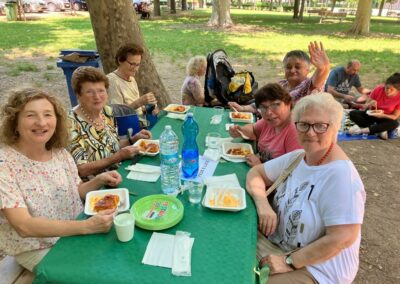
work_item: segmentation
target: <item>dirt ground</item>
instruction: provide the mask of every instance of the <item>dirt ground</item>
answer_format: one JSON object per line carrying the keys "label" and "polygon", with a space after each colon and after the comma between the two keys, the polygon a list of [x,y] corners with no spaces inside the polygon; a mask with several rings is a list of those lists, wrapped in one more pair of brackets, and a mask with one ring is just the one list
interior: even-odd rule
{"label": "dirt ground", "polygon": [[[388,141],[374,140],[364,140],[339,143],[352,160],[361,175],[367,194],[367,198],[364,222],[362,229],[362,241],[360,253],[360,268],[355,283],[400,283],[400,243],[397,239],[400,234],[400,220],[399,216],[400,208],[400,170],[397,163],[400,159],[400,138]],[[32,85],[55,93],[62,99],[66,107],[70,107],[65,78],[61,69],[55,67],[56,58],[50,58],[46,56],[34,56],[17,52],[13,54],[6,54],[0,62],[0,105],[4,105],[7,95],[7,90],[25,85]],[[183,59],[171,61],[156,55],[153,59],[160,75],[173,101],[179,102],[180,89],[185,73],[185,67],[186,61]],[[232,62],[235,70],[247,69],[252,71],[261,86],[269,81],[275,81],[283,76],[279,67],[270,68],[249,62]],[[17,76],[11,76],[7,74],[14,64],[28,61],[38,68],[38,72],[23,72]],[[173,65],[175,72],[170,72]]]}

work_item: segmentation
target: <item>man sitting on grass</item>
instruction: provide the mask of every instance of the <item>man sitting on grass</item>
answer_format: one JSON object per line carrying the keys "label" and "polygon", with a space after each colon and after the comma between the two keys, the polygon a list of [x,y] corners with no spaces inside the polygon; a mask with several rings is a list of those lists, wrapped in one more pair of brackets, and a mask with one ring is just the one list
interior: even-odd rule
{"label": "man sitting on grass", "polygon": [[[356,102],[361,103],[365,102],[368,97],[370,90],[362,86],[358,73],[361,67],[360,61],[353,59],[348,62],[346,66],[337,67],[330,72],[325,88],[326,91],[330,93],[346,108],[347,108]],[[350,92],[353,85],[362,96],[357,97]]]}

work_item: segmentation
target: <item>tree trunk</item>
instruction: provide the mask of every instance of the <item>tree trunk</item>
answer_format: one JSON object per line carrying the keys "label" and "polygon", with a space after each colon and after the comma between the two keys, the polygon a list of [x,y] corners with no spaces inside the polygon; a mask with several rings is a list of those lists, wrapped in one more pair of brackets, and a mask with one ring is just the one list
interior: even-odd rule
{"label": "tree trunk", "polygon": [[154,6],[153,9],[153,15],[156,16],[161,16],[160,1],[161,0],[154,0],[153,5]]}
{"label": "tree trunk", "polygon": [[303,16],[305,5],[305,0],[301,0],[301,2],[299,14],[299,21],[303,21]]}
{"label": "tree trunk", "polygon": [[382,12],[384,7],[385,1],[386,0],[381,0],[379,8],[379,11],[378,16],[382,16]]}
{"label": "tree trunk", "polygon": [[204,0],[199,0],[199,8],[203,8],[204,6]]}
{"label": "tree trunk", "polygon": [[170,98],[158,74],[155,66],[150,57],[149,51],[145,45],[137,18],[133,8],[131,0],[119,0],[107,1],[87,0],[90,16],[95,38],[97,48],[101,59],[104,72],[108,74],[117,68],[115,61],[115,55],[120,45],[132,42],[141,45],[145,51],[143,55],[140,69],[135,78],[139,87],[140,93],[144,94],[151,91],[155,94],[161,108],[170,103]]}
{"label": "tree trunk", "polygon": [[181,5],[181,9],[182,11],[186,11],[187,9],[187,0],[182,0]]}
{"label": "tree trunk", "polygon": [[213,3],[212,10],[212,14],[208,22],[208,25],[212,26],[225,27],[229,27],[233,25],[230,14],[230,0],[214,0]]}
{"label": "tree trunk", "polygon": [[300,0],[295,0],[294,3],[293,18],[294,19],[298,19],[299,17],[299,12]]}
{"label": "tree trunk", "polygon": [[170,14],[176,14],[176,4],[175,0],[170,0]]}
{"label": "tree trunk", "polygon": [[332,0],[332,4],[331,11],[333,12],[336,4],[336,0]]}
{"label": "tree trunk", "polygon": [[352,26],[349,32],[352,34],[359,35],[365,35],[369,33],[369,28],[371,16],[372,4],[372,0],[359,0],[357,8],[356,16]]}

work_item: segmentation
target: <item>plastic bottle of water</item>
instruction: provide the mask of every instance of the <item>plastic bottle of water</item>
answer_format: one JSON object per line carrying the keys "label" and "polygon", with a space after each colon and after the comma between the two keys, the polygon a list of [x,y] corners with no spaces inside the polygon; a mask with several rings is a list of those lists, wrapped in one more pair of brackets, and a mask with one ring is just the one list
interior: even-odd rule
{"label": "plastic bottle of water", "polygon": [[160,137],[160,147],[161,169],[161,188],[164,194],[172,194],[176,193],[179,189],[180,185],[179,170],[179,164],[178,151],[179,141],[177,136],[172,129],[170,125],[166,125],[165,128]]}
{"label": "plastic bottle of water", "polygon": [[199,167],[199,149],[196,140],[197,136],[199,132],[199,127],[193,117],[193,113],[188,113],[185,121],[182,126],[182,131],[184,138],[184,143],[182,149],[182,173],[184,178],[193,178],[197,176]]}

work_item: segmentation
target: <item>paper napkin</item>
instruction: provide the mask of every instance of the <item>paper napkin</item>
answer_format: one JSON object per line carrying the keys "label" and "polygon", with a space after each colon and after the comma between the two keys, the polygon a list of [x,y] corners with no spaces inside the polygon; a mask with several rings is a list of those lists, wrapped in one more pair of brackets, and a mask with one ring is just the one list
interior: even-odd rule
{"label": "paper napkin", "polygon": [[161,170],[159,166],[155,166],[144,164],[137,163],[137,164],[126,167],[126,169],[130,171],[126,178],[130,179],[143,181],[150,182],[156,182],[160,176],[161,172]]}

